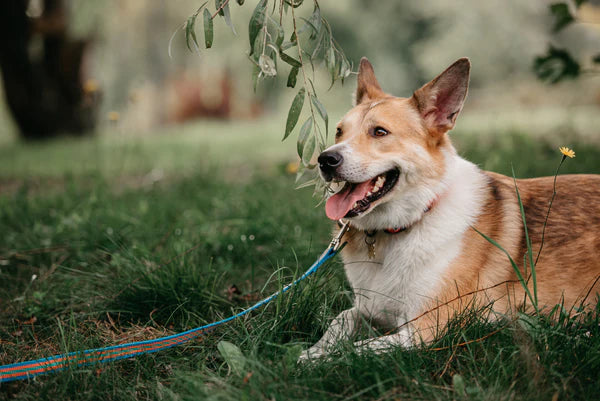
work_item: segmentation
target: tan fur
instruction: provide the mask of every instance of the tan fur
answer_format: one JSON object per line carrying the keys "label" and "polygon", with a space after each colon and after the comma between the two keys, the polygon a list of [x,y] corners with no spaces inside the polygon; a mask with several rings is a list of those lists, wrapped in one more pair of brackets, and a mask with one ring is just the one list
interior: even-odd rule
{"label": "tan fur", "polygon": [[[445,134],[436,139],[423,132],[423,126],[419,115],[415,107],[414,99],[395,98],[382,93],[382,97],[377,98],[357,106],[348,113],[337,126],[341,131],[341,135],[336,138],[336,144],[345,139],[355,149],[359,149],[367,161],[379,158],[384,158],[386,154],[403,153],[407,159],[420,163],[419,155],[414,153],[414,149],[425,149],[434,158],[434,163],[423,167],[424,177],[439,178],[444,174],[442,148],[451,148],[449,138]],[[380,126],[390,131],[388,136],[375,141],[369,136],[363,133],[376,126]]]}

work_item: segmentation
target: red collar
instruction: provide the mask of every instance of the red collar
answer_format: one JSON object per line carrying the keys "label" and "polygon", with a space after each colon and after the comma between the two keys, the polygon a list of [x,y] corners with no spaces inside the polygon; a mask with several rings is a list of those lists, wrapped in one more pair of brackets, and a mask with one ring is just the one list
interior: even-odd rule
{"label": "red collar", "polygon": [[[417,223],[415,222],[407,226],[388,228],[381,230],[388,234],[396,234],[405,231]],[[424,211],[424,214],[429,212],[432,208],[436,206],[440,199],[442,195],[438,195],[432,199],[428,204]],[[369,237],[374,236],[377,230],[370,231],[364,230],[365,234]],[[343,225],[343,221],[339,220],[337,224],[341,228]]]}
{"label": "red collar", "polygon": [[[375,246],[377,230],[369,231],[365,230],[365,243],[367,246],[369,260],[375,258]],[[383,231],[388,234],[395,234],[406,231],[408,229],[413,226],[416,222],[407,226],[391,228],[384,229]],[[438,202],[441,196],[437,196],[432,199],[424,210],[424,214],[429,212]],[[338,224],[342,223],[341,219]]]}

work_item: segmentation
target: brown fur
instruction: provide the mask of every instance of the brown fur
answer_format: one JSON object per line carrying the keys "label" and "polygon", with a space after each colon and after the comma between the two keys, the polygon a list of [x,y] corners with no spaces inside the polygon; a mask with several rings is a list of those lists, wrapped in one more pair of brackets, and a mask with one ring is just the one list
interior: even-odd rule
{"label": "brown fur", "polygon": [[[562,304],[568,312],[575,307],[587,307],[595,305],[600,287],[600,260],[597,255],[600,248],[600,204],[589,199],[600,199],[600,175],[564,175],[557,178],[557,192],[545,229],[543,246],[536,267],[538,305],[542,311],[548,312],[553,305]],[[473,229],[464,236],[465,251],[453,262],[435,299],[424,310],[425,315],[413,323],[425,341],[431,339],[447,320],[473,302],[481,304],[493,303],[493,310],[502,313],[510,313],[526,304],[531,308],[531,304],[507,256]],[[490,172],[485,172],[489,178],[488,191],[485,207],[474,228],[493,239],[509,253],[524,277],[529,280],[528,290],[533,294],[533,282],[529,265],[528,272],[524,270],[524,257],[527,253],[526,239],[514,182],[511,178]],[[534,264],[542,244],[542,234],[548,208],[553,191],[553,177],[516,180],[525,214],[527,227],[533,252]],[[430,309],[434,309],[436,313],[425,313]]]}

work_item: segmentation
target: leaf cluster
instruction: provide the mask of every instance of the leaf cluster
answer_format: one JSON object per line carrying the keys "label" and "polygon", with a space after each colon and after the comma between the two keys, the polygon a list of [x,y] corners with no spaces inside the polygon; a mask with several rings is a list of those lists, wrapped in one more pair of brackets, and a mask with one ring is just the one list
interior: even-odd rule
{"label": "leaf cluster", "polygon": [[[302,83],[289,109],[283,139],[287,139],[294,131],[304,110],[308,110],[309,114],[298,129],[297,151],[300,162],[297,183],[299,187],[316,185],[315,193],[324,191],[323,185],[316,175],[316,165],[313,161],[316,152],[321,151],[326,147],[329,131],[329,118],[326,108],[319,99],[315,87],[315,69],[321,66],[325,68],[330,79],[330,88],[338,81],[343,82],[352,73],[352,65],[335,39],[330,24],[322,15],[318,2],[314,0],[312,4],[312,12],[307,18],[295,15],[307,3],[303,0],[259,0],[248,22],[249,59],[253,66],[253,82],[255,91],[261,79],[273,78],[287,70],[286,87],[295,88],[300,77]],[[214,36],[214,27],[213,20],[220,15],[235,35],[236,31],[231,21],[229,0],[215,0],[215,10],[213,14],[208,8],[208,2],[203,3],[194,14],[190,16],[185,24],[186,44],[190,50],[200,48],[195,30],[197,19],[203,9],[204,42],[207,49],[212,47]],[[244,0],[237,0],[238,5],[244,5]]]}
{"label": "leaf cluster", "polygon": [[[534,59],[533,67],[534,71],[538,78],[546,82],[553,84],[557,83],[566,79],[574,79],[579,77],[582,71],[581,63],[572,56],[568,49],[559,48],[550,44],[547,49],[546,54],[538,56]],[[577,22],[577,18],[576,14],[581,5],[589,0],[575,0],[572,5],[567,2],[554,3],[548,6],[553,19],[552,33],[557,34],[572,24]],[[592,63],[596,64],[600,64],[600,52],[591,58]]]}

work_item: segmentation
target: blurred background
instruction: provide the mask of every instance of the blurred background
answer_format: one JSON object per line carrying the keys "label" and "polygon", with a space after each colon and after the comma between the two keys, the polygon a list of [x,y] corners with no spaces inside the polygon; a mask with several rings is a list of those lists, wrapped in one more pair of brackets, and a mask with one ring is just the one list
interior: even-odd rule
{"label": "blurred background", "polygon": [[[27,177],[91,171],[114,177],[122,172],[153,173],[155,178],[170,172],[193,171],[197,160],[209,158],[281,163],[294,160],[295,148],[292,142],[280,144],[287,111],[296,92],[285,87],[286,74],[261,82],[255,94],[252,87],[252,63],[248,60],[247,23],[255,4],[232,4],[231,13],[237,36],[218,18],[215,22],[215,41],[212,49],[187,50],[182,25],[201,3],[196,0],[165,1],[119,0],[76,1],[70,0],[17,0],[3,4],[0,98],[0,175],[5,187]],[[322,15],[330,21],[334,35],[354,66],[363,55],[372,61],[383,88],[396,95],[407,96],[459,57],[469,56],[473,65],[470,95],[456,129],[456,140],[474,135],[484,142],[516,132],[532,138],[555,138],[562,145],[574,138],[593,145],[600,141],[600,74],[588,72],[584,63],[581,77],[551,86],[536,79],[532,68],[535,57],[545,53],[549,45],[567,48],[577,59],[588,60],[600,52],[600,2],[586,2],[577,11],[578,22],[556,34],[552,33],[553,20],[546,1],[454,1],[434,0],[372,3],[365,0],[321,3]],[[329,89],[328,77],[317,69],[317,90],[334,124],[349,107],[355,84],[354,75]],[[298,10],[311,14],[310,5]],[[50,145],[46,139],[59,137]]]}

